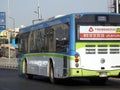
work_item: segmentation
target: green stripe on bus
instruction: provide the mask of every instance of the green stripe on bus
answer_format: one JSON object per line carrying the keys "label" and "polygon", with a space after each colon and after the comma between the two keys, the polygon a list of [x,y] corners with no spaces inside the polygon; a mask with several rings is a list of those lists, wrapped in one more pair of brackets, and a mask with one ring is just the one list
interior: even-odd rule
{"label": "green stripe on bus", "polygon": [[[98,76],[100,74],[96,71],[93,71],[81,69],[70,69],[70,77],[77,77],[90,76]],[[84,73],[83,74],[83,72],[84,72]]]}
{"label": "green stripe on bus", "polygon": [[[72,68],[74,69],[70,69],[70,77],[88,77],[95,76],[99,76],[99,72],[101,72],[103,71],[92,70],[78,69]],[[118,76],[120,72],[120,70],[107,70],[103,72],[108,72],[107,73],[107,76]]]}
{"label": "green stripe on bus", "polygon": [[40,54],[33,53],[35,54],[31,53],[33,54],[25,54],[23,58],[21,59],[24,59],[28,57],[35,57],[33,56],[38,57],[44,56],[48,57],[52,57],[63,58],[64,56],[68,56],[66,57],[70,60],[75,60],[75,57],[73,56],[71,56],[63,54],[58,54],[52,53],[54,54],[49,53],[51,54],[47,53],[48,54],[44,53],[38,53]]}
{"label": "green stripe on bus", "polygon": [[98,48],[99,45],[107,45],[107,47],[110,47],[110,45],[118,45],[120,48],[120,42],[77,42],[76,45],[76,50],[80,48],[86,48],[86,45],[94,45],[96,49],[97,48]]}

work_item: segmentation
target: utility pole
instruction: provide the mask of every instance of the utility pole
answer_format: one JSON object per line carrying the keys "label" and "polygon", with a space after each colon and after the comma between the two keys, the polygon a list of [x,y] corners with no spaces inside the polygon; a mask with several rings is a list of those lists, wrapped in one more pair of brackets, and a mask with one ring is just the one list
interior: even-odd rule
{"label": "utility pole", "polygon": [[113,2],[114,8],[114,13],[120,13],[120,0],[114,0],[114,4]]}
{"label": "utility pole", "polygon": [[42,19],[42,16],[40,6],[40,0],[38,0],[38,19]]}
{"label": "utility pole", "polygon": [[116,0],[116,13],[119,13],[119,0]]}
{"label": "utility pole", "polygon": [[11,17],[9,17],[13,22],[13,27],[12,36],[15,37],[15,18]]}
{"label": "utility pole", "polygon": [[10,33],[9,24],[10,22],[9,21],[10,9],[10,1],[8,0],[8,4],[7,2],[8,6],[8,16],[7,14],[8,18],[7,16],[8,22],[8,41],[9,45],[8,47],[8,51],[9,63],[10,61],[10,55],[11,57],[10,50],[10,45],[11,47],[10,40]]}
{"label": "utility pole", "polygon": [[40,8],[40,0],[38,0],[38,2],[37,11],[34,11],[34,14],[35,12],[38,16],[38,19],[32,20],[33,25],[35,21],[39,21],[43,20],[42,17],[41,11]]}

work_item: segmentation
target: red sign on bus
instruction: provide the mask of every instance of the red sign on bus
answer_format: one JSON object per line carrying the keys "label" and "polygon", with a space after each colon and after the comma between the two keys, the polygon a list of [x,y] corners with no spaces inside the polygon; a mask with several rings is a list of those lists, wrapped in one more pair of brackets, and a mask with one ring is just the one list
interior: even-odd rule
{"label": "red sign on bus", "polygon": [[107,39],[112,40],[117,40],[115,39],[120,40],[120,27],[106,26],[81,26],[77,29],[81,31],[78,32],[80,32],[79,37],[80,40],[90,40],[88,39],[93,40],[109,40]]}

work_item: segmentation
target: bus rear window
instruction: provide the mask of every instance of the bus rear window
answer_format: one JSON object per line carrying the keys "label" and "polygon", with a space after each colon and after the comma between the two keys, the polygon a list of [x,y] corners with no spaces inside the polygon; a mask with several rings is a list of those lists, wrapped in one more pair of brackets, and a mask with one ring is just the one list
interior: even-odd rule
{"label": "bus rear window", "polygon": [[97,21],[100,22],[106,22],[107,21],[107,17],[105,16],[97,16]]}
{"label": "bus rear window", "polygon": [[78,17],[80,18],[76,18],[76,23],[82,25],[87,25],[100,26],[120,26],[120,15],[112,14],[113,15],[109,14],[94,14],[96,15],[92,14],[88,14],[84,15]]}

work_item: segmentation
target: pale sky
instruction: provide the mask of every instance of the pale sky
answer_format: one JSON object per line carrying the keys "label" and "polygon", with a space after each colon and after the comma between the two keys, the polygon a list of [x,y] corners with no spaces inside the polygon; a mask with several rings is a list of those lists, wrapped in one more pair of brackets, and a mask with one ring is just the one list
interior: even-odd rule
{"label": "pale sky", "polygon": [[[0,12],[6,12],[7,16],[7,26],[12,28],[14,26],[12,25],[13,21],[9,18],[8,20],[8,11],[9,13],[9,17],[11,17],[15,18],[15,23],[16,27],[21,27],[19,26],[23,25],[27,26],[32,24],[32,20],[37,19],[37,14],[33,12],[36,11],[37,11],[38,1],[40,2],[41,13],[43,18],[45,18],[43,19],[49,18],[56,15],[68,14],[72,13],[89,12],[109,12],[108,6],[110,2],[110,0],[6,0],[0,0]],[[9,1],[9,5],[8,2],[8,1]],[[9,6],[9,10],[8,8]]]}

